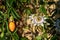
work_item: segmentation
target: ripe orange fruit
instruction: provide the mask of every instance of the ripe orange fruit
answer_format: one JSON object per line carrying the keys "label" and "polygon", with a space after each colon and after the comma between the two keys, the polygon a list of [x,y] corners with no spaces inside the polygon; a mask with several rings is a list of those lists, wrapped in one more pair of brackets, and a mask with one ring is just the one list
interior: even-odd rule
{"label": "ripe orange fruit", "polygon": [[12,20],[10,23],[9,21],[9,29],[12,33],[15,29],[15,24]]}

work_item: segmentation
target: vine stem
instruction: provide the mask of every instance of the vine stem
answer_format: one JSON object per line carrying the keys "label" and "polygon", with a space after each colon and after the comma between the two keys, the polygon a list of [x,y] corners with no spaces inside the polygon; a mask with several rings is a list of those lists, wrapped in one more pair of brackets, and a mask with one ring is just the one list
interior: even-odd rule
{"label": "vine stem", "polygon": [[39,4],[38,5],[38,0],[36,0],[36,8],[37,6],[36,11],[37,15],[39,12],[38,11],[40,10],[37,9]]}
{"label": "vine stem", "polygon": [[36,5],[38,5],[38,0],[36,0]]}

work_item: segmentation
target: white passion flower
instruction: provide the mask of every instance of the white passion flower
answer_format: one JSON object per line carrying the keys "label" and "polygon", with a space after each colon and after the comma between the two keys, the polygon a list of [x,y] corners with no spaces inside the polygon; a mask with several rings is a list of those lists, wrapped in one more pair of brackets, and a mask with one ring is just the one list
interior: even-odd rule
{"label": "white passion flower", "polygon": [[33,14],[30,16],[29,17],[31,20],[33,25],[36,26],[36,25],[39,26],[39,25],[44,26],[43,23],[44,23],[46,18],[44,16],[40,16]]}

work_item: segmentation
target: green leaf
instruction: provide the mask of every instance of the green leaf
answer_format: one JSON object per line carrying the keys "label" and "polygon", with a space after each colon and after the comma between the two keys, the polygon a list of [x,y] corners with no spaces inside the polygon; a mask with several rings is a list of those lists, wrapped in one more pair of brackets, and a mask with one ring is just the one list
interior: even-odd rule
{"label": "green leaf", "polygon": [[16,32],[15,34],[14,32],[13,37],[15,40],[19,40],[19,37]]}
{"label": "green leaf", "polygon": [[8,18],[10,17],[9,14],[10,16],[11,8],[8,8],[7,10]]}
{"label": "green leaf", "polygon": [[47,33],[43,33],[43,35],[41,35],[45,38],[47,38]]}
{"label": "green leaf", "polygon": [[7,3],[11,6],[12,5],[14,1],[17,1],[15,0],[6,0]]}
{"label": "green leaf", "polygon": [[21,3],[26,2],[28,1],[26,0],[19,0]]}
{"label": "green leaf", "polygon": [[1,38],[0,36],[0,40],[6,40],[6,38],[5,37]]}
{"label": "green leaf", "polygon": [[36,39],[37,40],[41,40],[43,38],[41,36],[37,36]]}
{"label": "green leaf", "polygon": [[45,14],[46,16],[47,14],[47,12],[44,6],[42,4],[39,9],[40,11],[41,12]]}
{"label": "green leaf", "polygon": [[2,39],[4,36],[4,22],[2,25],[2,32],[0,36]]}
{"label": "green leaf", "polygon": [[17,19],[16,15],[11,11],[11,15],[15,18],[13,19]]}
{"label": "green leaf", "polygon": [[6,21],[5,20],[6,24],[6,28],[8,33],[11,33],[9,30],[8,26],[8,22]]}
{"label": "green leaf", "polygon": [[55,35],[50,39],[53,40],[57,40],[57,35]]}
{"label": "green leaf", "polygon": [[27,38],[23,37],[21,37],[20,40],[29,40]]}
{"label": "green leaf", "polygon": [[31,1],[32,0],[27,0],[28,5]]}
{"label": "green leaf", "polygon": [[3,18],[0,14],[0,19],[2,19]]}
{"label": "green leaf", "polygon": [[4,15],[4,21],[7,20],[8,16],[5,12]]}
{"label": "green leaf", "polygon": [[2,25],[2,32],[4,32],[4,22]]}
{"label": "green leaf", "polygon": [[12,8],[12,12],[19,18],[21,17],[19,15],[14,8]]}
{"label": "green leaf", "polygon": [[29,15],[32,13],[31,9],[25,9],[24,12],[25,13]]}

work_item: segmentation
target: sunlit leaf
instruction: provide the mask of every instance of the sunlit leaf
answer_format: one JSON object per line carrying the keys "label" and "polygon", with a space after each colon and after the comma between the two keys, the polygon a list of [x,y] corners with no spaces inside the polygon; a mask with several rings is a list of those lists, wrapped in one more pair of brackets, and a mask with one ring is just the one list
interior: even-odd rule
{"label": "sunlit leaf", "polygon": [[37,36],[36,39],[37,40],[41,40],[43,38],[41,36]]}
{"label": "sunlit leaf", "polygon": [[2,11],[0,11],[0,14],[3,15],[4,15]]}
{"label": "sunlit leaf", "polygon": [[4,37],[4,32],[2,32],[0,36],[1,38]]}

